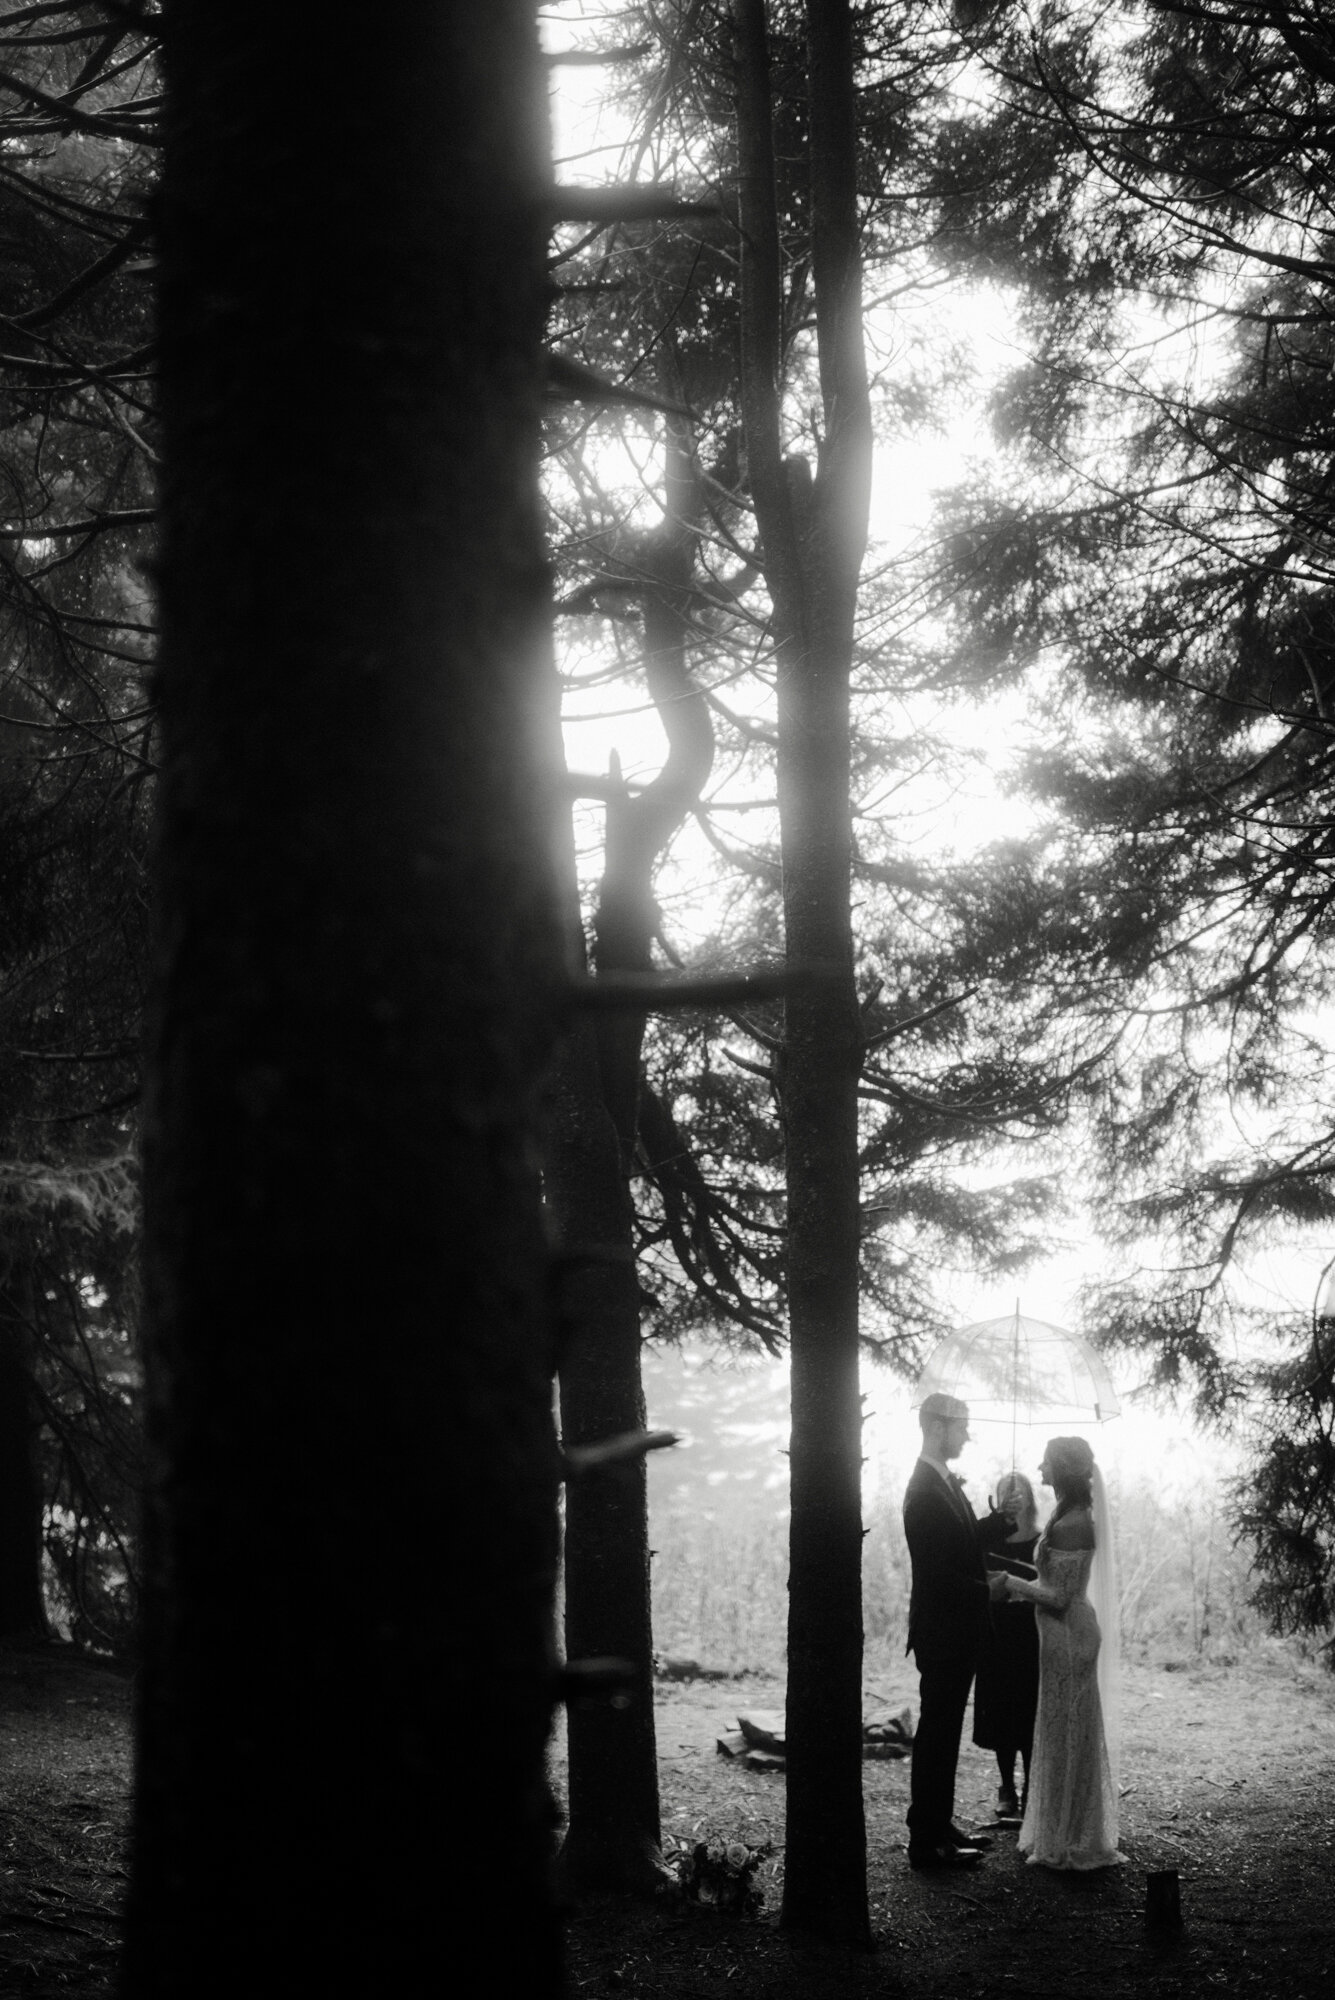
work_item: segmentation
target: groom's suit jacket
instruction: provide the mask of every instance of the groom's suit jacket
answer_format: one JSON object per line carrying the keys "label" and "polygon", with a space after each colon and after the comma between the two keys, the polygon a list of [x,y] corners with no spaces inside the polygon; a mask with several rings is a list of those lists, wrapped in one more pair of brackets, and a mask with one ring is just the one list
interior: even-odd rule
{"label": "groom's suit jacket", "polygon": [[920,1669],[925,1661],[965,1660],[976,1656],[989,1634],[990,1616],[983,1539],[997,1515],[978,1522],[961,1486],[949,1491],[936,1468],[919,1458],[907,1484],[902,1514],[912,1569],[907,1650],[913,1651]]}

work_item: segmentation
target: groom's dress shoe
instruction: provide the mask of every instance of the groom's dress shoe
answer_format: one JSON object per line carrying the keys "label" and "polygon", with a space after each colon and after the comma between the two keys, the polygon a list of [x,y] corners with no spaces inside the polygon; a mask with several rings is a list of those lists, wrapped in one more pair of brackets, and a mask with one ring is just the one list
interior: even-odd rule
{"label": "groom's dress shoe", "polygon": [[957,1846],[950,1844],[922,1845],[910,1843],[908,1849],[909,1866],[915,1869],[960,1869],[975,1867],[983,1858],[981,1850],[972,1846]]}
{"label": "groom's dress shoe", "polygon": [[972,1834],[964,1834],[952,1825],[946,1836],[946,1843],[957,1849],[970,1848],[980,1851],[985,1851],[995,1846],[992,1835],[982,1833]]}

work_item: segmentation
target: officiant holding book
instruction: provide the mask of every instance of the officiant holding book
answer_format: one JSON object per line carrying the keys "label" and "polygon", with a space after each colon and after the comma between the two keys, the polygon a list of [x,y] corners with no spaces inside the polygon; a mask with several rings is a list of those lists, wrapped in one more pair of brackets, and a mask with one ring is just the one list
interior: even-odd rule
{"label": "officiant holding book", "polygon": [[903,1515],[912,1571],[907,1650],[913,1652],[920,1679],[920,1714],[913,1746],[910,1790],[908,1860],[916,1870],[975,1867],[991,1842],[989,1835],[966,1836],[954,1824],[954,1788],[964,1716],[978,1661],[990,1637],[990,1601],[1001,1593],[1002,1578],[989,1583],[985,1553],[1013,1523],[1008,1513],[997,1511],[979,1521],[949,1463],[962,1453],[969,1436],[967,1405],[951,1396],[933,1392],[918,1410],[923,1445],[905,1492]]}
{"label": "officiant holding book", "polygon": [[[974,1691],[973,1743],[994,1753],[998,1767],[997,1818],[1001,1825],[1019,1826],[1027,1798],[1039,1684],[1039,1639],[1036,1621],[1025,1602],[993,1602],[991,1635],[979,1658]],[[986,1540],[988,1569],[1032,1580],[1036,1575],[1034,1557],[1039,1528],[1036,1500],[1032,1484],[1024,1474],[1012,1470],[997,1481],[997,1507],[1003,1511],[998,1530]],[[1023,1793],[1016,1793],[1017,1761],[1023,1771]]]}

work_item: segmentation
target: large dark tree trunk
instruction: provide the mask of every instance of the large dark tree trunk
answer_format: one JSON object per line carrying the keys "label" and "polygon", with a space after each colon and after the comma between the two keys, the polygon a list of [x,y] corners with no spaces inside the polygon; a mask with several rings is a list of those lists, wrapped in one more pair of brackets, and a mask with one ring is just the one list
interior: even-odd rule
{"label": "large dark tree trunk", "polygon": [[546,228],[540,71],[529,0],[387,0],[377,13],[275,0],[178,1],[167,38],[168,136],[159,224],[165,445],[161,811],[157,857],[157,995],[149,1066],[146,1175],[149,1398],[155,1456],[126,1992],[136,1997],[436,1992],[464,1938],[481,1938],[498,1988],[538,1996],[557,1986],[542,1751],[549,1721],[557,1459],[551,1423],[550,1287],[531,1137],[560,964],[547,773],[539,767],[546,603],[536,484]]}
{"label": "large dark tree trunk", "polygon": [[852,50],[847,0],[808,0],[812,258],[825,432],[817,476],[782,455],[780,269],[763,0],[736,0],[743,277],[743,403],[748,459],[774,613],[778,666],[778,769],[786,954],[796,975],[819,967],[820,979],[794,985],[787,1003],[779,1070],[785,1126],[792,1393],[790,1562],[787,1689],[787,1819],[783,1923],[855,1944],[869,1941],[861,1771],[861,1412],[858,1377],[859,1202],[857,1088],[862,1051],[852,947],[849,695],[858,572],[866,541],[871,436],[860,310],[860,267],[855,190]]}

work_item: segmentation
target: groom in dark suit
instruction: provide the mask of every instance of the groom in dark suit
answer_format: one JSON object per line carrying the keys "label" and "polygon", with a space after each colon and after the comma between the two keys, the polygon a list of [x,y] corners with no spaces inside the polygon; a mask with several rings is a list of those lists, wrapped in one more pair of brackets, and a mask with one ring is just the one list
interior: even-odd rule
{"label": "groom in dark suit", "polygon": [[920,1675],[920,1715],[912,1752],[908,1858],[914,1868],[962,1868],[976,1865],[991,1842],[988,1836],[965,1837],[953,1824],[955,1777],[964,1716],[979,1653],[987,1637],[990,1619],[989,1598],[1002,1587],[989,1585],[981,1538],[997,1525],[996,1514],[979,1523],[950,1465],[968,1442],[968,1405],[952,1397],[932,1393],[919,1408],[923,1448],[905,1491],[903,1514],[912,1570],[908,1641]]}

